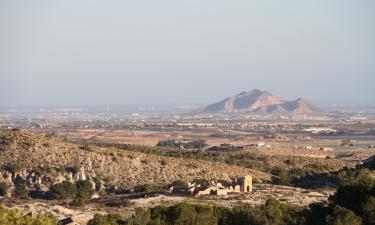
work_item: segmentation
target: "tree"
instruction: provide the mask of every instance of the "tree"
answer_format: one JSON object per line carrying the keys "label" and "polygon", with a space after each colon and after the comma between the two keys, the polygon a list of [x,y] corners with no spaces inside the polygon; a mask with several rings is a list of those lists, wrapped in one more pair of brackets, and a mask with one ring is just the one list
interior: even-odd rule
{"label": "tree", "polygon": [[353,211],[358,215],[363,215],[363,211],[362,207],[364,202],[367,202],[368,198],[375,197],[375,179],[368,177],[361,177],[360,179],[339,186],[335,195],[330,198],[336,204]]}
{"label": "tree", "polygon": [[327,207],[322,203],[314,203],[309,206],[309,210],[307,212],[306,221],[306,225],[326,225],[326,216],[331,212],[331,208]]}
{"label": "tree", "polygon": [[197,205],[195,205],[195,210],[197,214],[196,217],[195,224],[209,225],[214,225],[218,224],[218,219],[215,217],[213,208],[209,206]]}
{"label": "tree", "polygon": [[76,182],[77,195],[72,203],[72,205],[79,206],[86,204],[86,203],[91,197],[94,191],[94,188],[90,181],[86,180],[81,180]]}
{"label": "tree", "polygon": [[57,199],[61,200],[66,199],[73,199],[77,194],[77,186],[67,181],[62,181],[64,182],[53,185],[51,189],[52,197],[53,199]]}
{"label": "tree", "polygon": [[178,225],[192,225],[196,224],[194,222],[196,219],[197,214],[195,210],[192,205],[183,203],[181,203],[170,209],[170,215],[173,220],[173,224]]}
{"label": "tree", "polygon": [[369,197],[362,205],[363,214],[362,216],[364,224],[369,225],[374,225],[375,223],[375,197]]}
{"label": "tree", "polygon": [[326,218],[327,225],[360,225],[363,223],[362,222],[361,218],[355,215],[355,213],[349,210],[344,208],[337,205],[333,208],[333,210],[332,214],[328,215]]}
{"label": "tree", "polygon": [[105,215],[95,214],[93,219],[92,219],[86,224],[89,225],[114,225],[125,224],[125,223],[121,216],[117,214],[109,214]]}
{"label": "tree", "polygon": [[149,223],[150,221],[150,217],[151,215],[149,210],[147,209],[140,208],[136,208],[135,211],[135,215],[129,220],[128,220],[127,224],[130,225],[145,225]]}
{"label": "tree", "polygon": [[15,209],[12,209],[6,208],[0,205],[0,225],[52,225],[57,225],[58,223],[57,219],[54,217],[48,214],[42,214],[38,215],[35,219],[28,215],[24,215],[19,211]]}
{"label": "tree", "polygon": [[283,185],[287,185],[287,186],[291,185],[291,181],[287,170],[283,168],[274,168],[271,172],[273,175],[278,176],[274,181],[276,184]]}

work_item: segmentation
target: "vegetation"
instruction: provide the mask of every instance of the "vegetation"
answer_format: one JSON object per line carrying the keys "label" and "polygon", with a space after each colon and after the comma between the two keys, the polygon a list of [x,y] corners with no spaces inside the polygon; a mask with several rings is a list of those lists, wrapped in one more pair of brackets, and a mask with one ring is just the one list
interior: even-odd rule
{"label": "vegetation", "polygon": [[166,147],[175,148],[194,149],[201,149],[207,147],[206,141],[201,139],[194,139],[190,142],[177,142],[174,140],[163,140],[158,142],[156,146],[159,147]]}
{"label": "vegetation", "polygon": [[163,141],[159,141],[156,146],[159,147],[167,147],[176,148],[180,148],[179,142],[178,144],[175,140],[161,140]]}
{"label": "vegetation", "polygon": [[188,190],[189,186],[188,183],[185,182],[180,180],[176,180],[178,181],[173,181],[170,186],[171,187],[173,187],[173,193],[178,194],[186,194]]}
{"label": "vegetation", "polygon": [[125,224],[125,221],[120,215],[116,214],[112,214],[104,215],[96,214],[93,219],[88,222],[87,225],[114,225]]}
{"label": "vegetation", "polygon": [[[192,148],[182,151],[175,148],[180,148],[182,143],[179,143],[174,140],[168,140],[166,141],[162,141],[158,143],[159,148],[127,144],[105,143],[94,143],[97,145],[103,147],[113,147],[125,150],[161,156],[178,158],[197,159],[225,163],[229,165],[233,165],[265,172],[270,173],[277,176],[281,175],[279,179],[274,180],[274,184],[279,184],[297,186],[301,186],[302,184],[301,180],[308,177],[310,175],[323,174],[324,172],[332,170],[327,163],[312,163],[308,164],[302,168],[297,165],[295,161],[290,160],[281,161],[277,166],[272,163],[272,157],[264,155],[247,152],[238,151],[238,147],[226,144],[220,146],[208,148],[207,150],[199,149],[192,150]],[[296,161],[300,158],[294,157]],[[161,162],[161,165],[166,164]]]}
{"label": "vegetation", "polygon": [[[306,207],[284,204],[274,199],[269,199],[264,206],[258,207],[253,207],[247,204],[244,204],[230,208],[215,206],[194,205],[183,203],[168,207],[164,206],[158,206],[148,209],[137,209],[135,215],[125,220],[120,216],[117,215],[97,216],[88,223],[91,225],[121,224],[144,225],[170,225],[174,224],[189,225],[246,225],[250,224],[259,225],[363,225],[373,225],[375,221],[375,180],[370,177],[363,177],[353,182],[349,182],[340,186],[336,193],[328,204],[316,203]],[[184,183],[177,181],[173,184],[178,186]]]}
{"label": "vegetation", "polygon": [[22,167],[21,166],[20,164],[16,163],[9,163],[5,165],[4,164],[3,169],[6,171],[10,173],[14,174],[20,171]]}
{"label": "vegetation", "polygon": [[356,214],[360,216],[365,224],[374,224],[375,220],[375,180],[371,178],[362,178],[349,183],[343,184],[338,188],[336,194],[330,198],[335,204],[345,208],[352,211]]}
{"label": "vegetation", "polygon": [[78,163],[76,164],[75,164],[71,166],[66,166],[65,169],[66,172],[69,172],[73,174],[77,174],[79,171],[81,167]]}
{"label": "vegetation", "polygon": [[361,225],[362,223],[362,219],[354,214],[353,212],[349,210],[339,206],[335,206],[333,209],[332,214],[331,214],[326,217],[326,221],[328,225],[344,225],[348,224],[353,225]]}
{"label": "vegetation", "polygon": [[296,176],[291,180],[292,186],[309,187],[323,187],[327,186],[332,187],[337,187],[340,185],[349,184],[360,180],[364,180],[372,174],[375,167],[375,157],[371,157],[371,158],[361,165],[359,165],[355,168],[350,168],[352,169],[345,168],[341,170],[329,173],[310,173],[300,174],[300,176]]}
{"label": "vegetation", "polygon": [[52,225],[57,225],[58,223],[57,219],[50,215],[48,215],[42,214],[33,219],[30,215],[23,215],[20,211],[13,209],[9,209],[4,207],[0,205],[0,225]]}
{"label": "vegetation", "polygon": [[94,188],[90,181],[86,180],[81,180],[76,182],[76,187],[77,193],[75,198],[72,203],[73,206],[81,206],[86,204],[87,202],[91,197],[94,191]]}
{"label": "vegetation", "polygon": [[14,195],[16,198],[23,199],[27,199],[29,195],[29,193],[27,189],[25,184],[15,184]]}
{"label": "vegetation", "polygon": [[55,199],[63,200],[64,199],[73,199],[76,197],[77,193],[77,186],[67,181],[64,181],[64,182],[57,184],[53,185],[51,189],[52,198]]}
{"label": "vegetation", "polygon": [[4,149],[5,147],[10,145],[14,143],[15,141],[15,137],[13,136],[2,134],[0,134],[0,149]]}
{"label": "vegetation", "polygon": [[8,189],[8,185],[4,182],[0,182],[0,196],[5,196],[7,193]]}
{"label": "vegetation", "polygon": [[150,184],[146,184],[142,185],[139,185],[134,187],[134,192],[137,193],[147,193],[156,192],[160,191],[160,187]]}
{"label": "vegetation", "polygon": [[106,206],[111,207],[119,207],[119,208],[131,206],[129,205],[131,204],[129,200],[125,199],[115,199],[107,203],[105,203]]}

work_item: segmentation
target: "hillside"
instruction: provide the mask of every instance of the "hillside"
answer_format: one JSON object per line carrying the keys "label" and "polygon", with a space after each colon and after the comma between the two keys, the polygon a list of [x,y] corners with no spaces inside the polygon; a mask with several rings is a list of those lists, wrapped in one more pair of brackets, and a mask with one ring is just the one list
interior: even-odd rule
{"label": "hillside", "polygon": [[318,109],[306,100],[301,98],[291,101],[282,100],[278,97],[273,95],[267,91],[263,91],[256,89],[249,92],[242,92],[237,95],[227,98],[219,102],[215,103],[194,111],[195,114],[214,113],[244,112],[265,113],[309,113],[317,111]]}
{"label": "hillside", "polygon": [[92,145],[82,145],[61,140],[54,137],[22,131],[0,131],[0,164],[3,166],[10,163],[18,163],[25,169],[31,169],[39,165],[51,168],[55,171],[61,171],[61,168],[77,165],[84,166],[86,172],[92,176],[99,177],[114,184],[124,184],[130,187],[136,185],[150,183],[163,185],[168,184],[172,181],[179,180],[191,181],[196,178],[217,179],[229,180],[237,176],[242,176],[250,174],[258,181],[270,180],[270,176],[262,172],[252,170],[236,166],[232,166],[222,163],[210,162],[202,160],[195,160],[167,157],[141,153],[114,148],[99,147]]}

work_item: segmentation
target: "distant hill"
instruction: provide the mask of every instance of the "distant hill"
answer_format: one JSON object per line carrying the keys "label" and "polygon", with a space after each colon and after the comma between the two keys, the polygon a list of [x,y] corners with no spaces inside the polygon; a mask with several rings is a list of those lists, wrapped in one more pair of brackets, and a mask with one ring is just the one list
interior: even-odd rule
{"label": "distant hill", "polygon": [[[51,168],[51,173],[54,173],[53,168],[65,168],[69,166],[79,165],[84,167],[86,173],[93,177],[110,178],[112,184],[125,184],[132,187],[136,185],[147,184],[167,185],[176,180],[182,180],[189,182],[195,179],[218,179],[230,181],[233,178],[250,174],[259,181],[269,181],[271,176],[263,172],[218,162],[214,162],[194,159],[167,157],[141,153],[131,150],[133,148],[148,148],[140,146],[129,146],[129,150],[112,147],[100,147],[95,145],[72,143],[53,137],[22,131],[0,131],[0,165],[6,165],[10,163],[15,163],[20,164],[21,168],[30,170],[38,166],[42,165],[47,168]],[[52,177],[61,177],[60,170],[56,169],[56,176]],[[0,182],[4,179],[1,175]]]}
{"label": "distant hill", "polygon": [[311,113],[319,110],[306,100],[301,98],[291,101],[283,100],[277,97],[266,91],[262,91],[257,89],[255,89],[249,92],[242,92],[234,96],[225,99],[219,102],[215,103],[194,111],[193,114],[218,113],[243,112],[250,112],[263,114],[266,113]]}

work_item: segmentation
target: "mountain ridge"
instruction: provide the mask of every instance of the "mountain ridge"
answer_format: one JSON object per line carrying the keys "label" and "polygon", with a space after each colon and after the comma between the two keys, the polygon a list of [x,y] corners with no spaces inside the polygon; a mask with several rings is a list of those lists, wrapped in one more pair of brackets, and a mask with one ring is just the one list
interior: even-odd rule
{"label": "mountain ridge", "polygon": [[274,95],[267,91],[263,91],[258,89],[255,89],[248,92],[242,92],[234,96],[228,97],[223,100],[206,106],[202,108],[198,109],[193,112],[194,114],[217,113],[245,112],[249,112],[262,114],[271,113],[312,113],[318,111],[318,108],[313,105],[307,100],[303,98],[299,98],[295,100],[288,101],[280,98]]}

